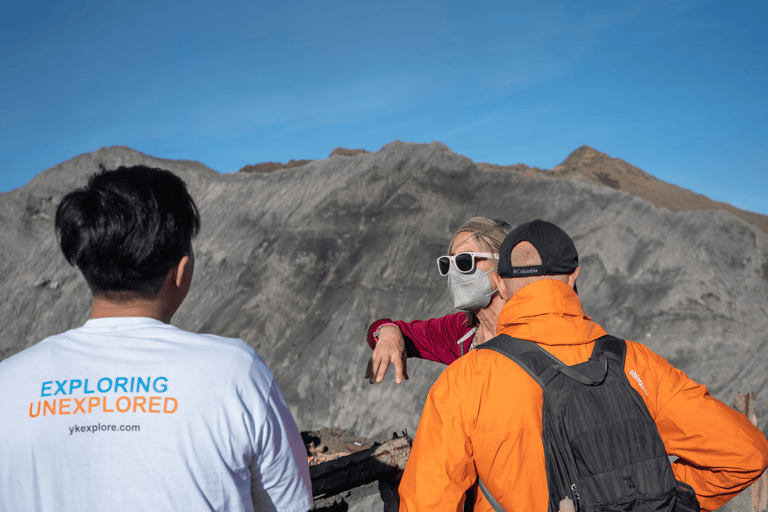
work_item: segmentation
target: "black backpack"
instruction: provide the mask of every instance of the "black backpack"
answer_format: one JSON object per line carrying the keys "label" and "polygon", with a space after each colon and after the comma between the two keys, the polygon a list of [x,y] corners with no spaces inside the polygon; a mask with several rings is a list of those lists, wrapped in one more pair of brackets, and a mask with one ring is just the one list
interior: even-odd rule
{"label": "black backpack", "polygon": [[[569,367],[535,343],[501,334],[476,348],[496,351],[508,357],[526,371],[543,389],[542,429],[549,500],[549,512],[558,512],[561,499],[568,497],[573,501],[576,510],[581,512],[604,511],[700,511],[694,490],[685,483],[676,481],[659,432],[642,398],[631,386],[624,371],[626,341],[612,336],[604,336],[596,341],[589,361]],[[504,511],[480,480],[478,485],[496,512]]]}

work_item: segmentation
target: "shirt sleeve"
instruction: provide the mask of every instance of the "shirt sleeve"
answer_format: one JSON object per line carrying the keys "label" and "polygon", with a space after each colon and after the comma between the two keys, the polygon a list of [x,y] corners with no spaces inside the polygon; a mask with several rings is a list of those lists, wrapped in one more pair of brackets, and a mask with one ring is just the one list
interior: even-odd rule
{"label": "shirt sleeve", "polygon": [[655,396],[655,420],[668,453],[680,457],[672,466],[676,478],[691,485],[695,490],[702,510],[715,510],[752,484],[765,470],[768,465],[768,442],[762,432],[752,425],[747,417],[711,396],[706,387],[693,381],[683,372],[673,367],[663,358],[640,345],[652,362],[653,371],[658,387]]}
{"label": "shirt sleeve", "polygon": [[297,427],[276,382],[273,380],[270,389],[265,420],[257,437],[257,450],[256,457],[251,467],[251,495],[255,511],[304,512],[312,506],[312,494],[306,450]]}
{"label": "shirt sleeve", "polygon": [[406,467],[399,487],[400,499],[400,512],[423,511],[433,511],[438,512],[463,510],[464,494],[474,483],[477,477],[473,457],[473,447],[466,430],[462,412],[463,406],[460,393],[456,392],[458,381],[457,372],[452,372],[453,365],[439,377],[428,394]]}
{"label": "shirt sleeve", "polygon": [[408,357],[416,357],[446,364],[450,364],[468,351],[473,338],[469,335],[459,346],[458,341],[472,330],[467,326],[465,313],[459,312],[442,317],[426,320],[415,320],[407,322],[399,320],[381,319],[376,321],[368,328],[367,340],[372,349],[375,345],[373,334],[382,324],[390,322],[395,323],[400,329],[404,338]]}

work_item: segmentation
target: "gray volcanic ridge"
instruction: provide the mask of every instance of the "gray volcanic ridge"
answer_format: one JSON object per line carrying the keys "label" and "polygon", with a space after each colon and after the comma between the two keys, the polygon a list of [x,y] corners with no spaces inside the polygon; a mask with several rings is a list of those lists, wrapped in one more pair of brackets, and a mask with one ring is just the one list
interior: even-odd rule
{"label": "gray volcanic ridge", "polygon": [[538,218],[556,222],[572,236],[580,254],[579,292],[586,312],[613,334],[645,343],[730,405],[736,392],[755,392],[760,426],[768,431],[768,248],[768,217],[736,210],[661,181],[620,160],[582,146],[551,172],[519,164],[505,167],[474,163],[440,143],[413,144],[396,141],[375,152],[339,150],[324,160],[260,164],[233,174],[220,174],[197,162],[157,159],[120,146],[77,156],[44,172],[19,189],[0,195],[0,318],[0,359],[6,358],[52,334],[80,325],[89,317],[90,295],[82,277],[61,256],[52,228],[56,205],[65,192],[82,185],[101,163],[110,168],[139,164],[169,169],[184,178],[201,211],[203,226],[195,245],[196,263],[192,291],[172,322],[184,329],[241,338],[254,347],[273,370],[301,431],[338,426],[370,439],[386,439],[395,431],[415,433],[427,391],[445,366],[409,359],[410,380],[396,386],[391,369],[384,384],[372,386],[363,378],[370,351],[364,340],[367,325],[377,318],[425,319],[453,312],[445,280],[436,272],[434,259],[445,252],[452,231],[471,216],[502,217],[516,224]]}

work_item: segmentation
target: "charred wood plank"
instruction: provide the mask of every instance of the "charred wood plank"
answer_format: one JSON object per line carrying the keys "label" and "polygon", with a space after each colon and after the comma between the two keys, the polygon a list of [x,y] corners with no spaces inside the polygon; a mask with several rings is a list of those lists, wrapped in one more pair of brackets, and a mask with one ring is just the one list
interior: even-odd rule
{"label": "charred wood plank", "polygon": [[[315,503],[320,504],[320,500],[326,501],[330,499],[335,500],[335,496],[344,493],[352,499],[352,494],[363,496],[374,493],[378,491],[378,485],[369,485],[380,480],[398,481],[401,477],[410,452],[412,442],[409,437],[405,436],[390,440],[366,450],[310,467],[310,475]],[[363,486],[368,486],[358,492],[349,492]]]}

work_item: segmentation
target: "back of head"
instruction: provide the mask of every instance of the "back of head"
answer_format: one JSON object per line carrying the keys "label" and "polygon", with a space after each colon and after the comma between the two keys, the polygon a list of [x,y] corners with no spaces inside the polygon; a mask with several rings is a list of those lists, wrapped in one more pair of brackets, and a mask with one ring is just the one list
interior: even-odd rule
{"label": "back of head", "polygon": [[[509,233],[500,248],[501,256],[498,272],[500,276],[505,278],[538,276],[567,275],[575,271],[578,266],[578,253],[572,240],[568,234],[556,225],[537,219],[530,222],[522,224]],[[528,246],[517,246],[522,242],[527,242]]]}
{"label": "back of head", "polygon": [[78,267],[94,295],[103,294],[114,300],[128,299],[136,295],[146,298],[156,296],[168,272],[183,256],[191,254],[191,242],[201,228],[198,210],[183,181],[170,171],[143,166],[123,167],[111,171],[101,166],[101,172],[90,176],[87,185],[64,196],[57,209],[54,226],[63,254],[69,263]]}
{"label": "back of head", "polygon": [[[500,248],[506,236],[515,227],[506,221],[501,219],[490,219],[483,217],[473,217],[461,225],[455,232],[452,238],[451,244],[448,249],[449,253],[453,252],[454,248],[468,238],[473,240],[480,248],[482,251],[495,254],[499,254]],[[469,237],[462,239],[456,239],[460,233],[468,233]],[[498,260],[490,259],[495,265]]]}

